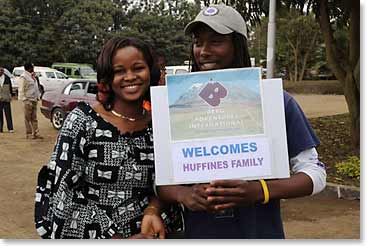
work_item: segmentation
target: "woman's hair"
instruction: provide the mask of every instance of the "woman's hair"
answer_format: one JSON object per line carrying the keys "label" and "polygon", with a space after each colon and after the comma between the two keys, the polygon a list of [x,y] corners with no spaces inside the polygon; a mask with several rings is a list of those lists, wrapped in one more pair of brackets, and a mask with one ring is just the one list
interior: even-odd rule
{"label": "woman's hair", "polygon": [[[114,77],[114,73],[112,61],[117,51],[122,48],[132,46],[141,51],[150,71],[150,86],[158,85],[158,82],[160,78],[160,71],[157,65],[156,60],[156,56],[154,52],[150,46],[145,42],[136,38],[128,37],[114,37],[106,42],[102,48],[98,57],[97,62],[97,79],[98,87],[97,100],[103,105],[106,110],[111,110],[115,95],[112,89],[112,84]],[[144,100],[150,100],[150,91],[149,88],[144,96]]]}
{"label": "woman's hair", "polygon": [[[242,35],[236,32],[234,32],[230,35],[232,35],[232,40],[234,47],[234,59],[231,68],[235,68],[250,67],[251,65],[247,42],[246,38]],[[193,52],[193,48],[194,46],[192,43],[191,48],[190,60],[191,66],[191,72],[200,71],[199,67],[195,60]]]}

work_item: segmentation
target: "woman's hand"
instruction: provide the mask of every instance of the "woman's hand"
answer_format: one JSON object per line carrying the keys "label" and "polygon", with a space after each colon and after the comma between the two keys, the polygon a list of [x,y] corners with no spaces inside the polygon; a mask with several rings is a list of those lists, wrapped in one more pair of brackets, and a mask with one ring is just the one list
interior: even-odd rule
{"label": "woman's hand", "polygon": [[217,180],[211,182],[209,187],[206,188],[205,193],[207,197],[207,201],[214,207],[215,211],[218,211],[237,206],[249,205],[263,200],[263,192],[261,186],[261,184],[257,181],[231,180]]}
{"label": "woman's hand", "polygon": [[165,237],[165,228],[164,223],[160,215],[160,213],[158,209],[154,207],[150,206],[148,206],[144,211],[144,215],[142,220],[141,229],[141,233],[150,235],[154,238],[158,237],[160,239],[164,239]]}
{"label": "woman's hand", "polygon": [[207,200],[207,193],[204,191],[211,185],[207,184],[197,184],[190,187],[185,187],[186,189],[182,192],[180,202],[184,204],[185,207],[192,211],[206,211],[211,212],[213,211],[213,207],[211,207],[211,203]]}

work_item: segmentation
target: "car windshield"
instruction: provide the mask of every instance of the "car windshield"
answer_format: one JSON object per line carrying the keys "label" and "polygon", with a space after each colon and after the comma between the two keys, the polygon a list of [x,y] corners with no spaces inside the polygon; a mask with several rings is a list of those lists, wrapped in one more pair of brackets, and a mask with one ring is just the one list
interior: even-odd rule
{"label": "car windshield", "polygon": [[80,68],[80,74],[85,76],[88,75],[86,76],[91,75],[96,75],[96,73],[92,68],[88,67],[82,67],[84,68]]}

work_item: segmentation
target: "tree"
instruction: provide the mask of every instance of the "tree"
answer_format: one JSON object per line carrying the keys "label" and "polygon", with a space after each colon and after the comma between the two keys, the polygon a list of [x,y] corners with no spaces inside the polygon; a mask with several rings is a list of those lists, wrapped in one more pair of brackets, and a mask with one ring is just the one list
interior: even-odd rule
{"label": "tree", "polygon": [[[359,78],[355,77],[354,74],[359,74],[360,46],[360,14],[359,1],[353,0],[277,0],[277,7],[284,6],[289,9],[294,9],[298,10],[300,14],[307,15],[313,12],[320,27],[325,44],[327,61],[330,68],[344,89],[344,95],[346,99],[351,119],[351,137],[353,145],[356,151],[359,151],[360,141],[360,89]],[[267,15],[267,7],[270,0],[261,0],[257,1],[247,0],[203,0],[204,4],[215,3],[222,2],[235,7],[245,18],[245,20],[252,20],[259,21],[263,14]],[[340,29],[347,30],[348,34],[347,49],[342,50],[337,42],[336,34]]]}
{"label": "tree", "polygon": [[59,56],[58,60],[64,62],[79,62],[95,64],[96,59],[100,49],[106,40],[112,35],[111,31],[113,26],[113,16],[117,10],[111,1],[91,0],[89,1],[81,1],[64,13],[55,24],[55,29],[58,34],[59,39],[57,40],[59,49]]}
{"label": "tree", "polygon": [[[281,71],[286,73],[287,78],[294,82],[303,80],[304,75],[306,70],[317,67],[317,64],[325,64],[319,62],[326,59],[324,53],[320,52],[321,42],[322,44],[319,26],[314,20],[312,16],[308,16],[300,15],[299,12],[292,10],[281,10],[277,17],[276,39],[275,62],[276,67],[275,68],[276,73]],[[263,17],[260,24],[256,25],[249,38],[250,55],[260,62],[260,65],[265,65],[260,61],[265,61],[267,46],[267,27],[268,19],[267,17]]]}
{"label": "tree", "polygon": [[[355,1],[339,0],[334,3],[329,3],[325,0],[317,0],[315,3],[317,18],[324,37],[326,48],[326,55],[329,66],[344,89],[344,95],[347,102],[351,120],[351,133],[353,146],[357,149],[359,149],[360,141],[360,89],[359,78],[354,77],[354,74],[359,74],[360,44],[359,38],[360,36],[360,15],[359,2]],[[336,29],[340,28],[340,26],[348,30],[348,47],[347,52],[339,52],[334,34]]]}
{"label": "tree", "polygon": [[125,22],[121,22],[121,31],[118,33],[125,35],[129,35],[138,37],[148,42],[153,45],[156,52],[162,55],[164,55],[169,65],[181,65],[184,61],[189,59],[189,47],[190,41],[189,37],[184,35],[183,27],[196,16],[200,9],[198,5],[186,1],[170,0],[165,1],[157,0],[151,1],[135,1],[135,7],[131,7],[125,14],[130,17]]}
{"label": "tree", "polygon": [[276,55],[277,59],[277,68],[284,66],[288,72],[289,79],[294,82],[303,80],[306,68],[309,68],[310,61],[310,57],[315,56],[316,48],[320,43],[320,31],[319,27],[311,15],[301,15],[297,12],[291,9],[289,12],[279,16],[277,23],[277,44],[276,49],[278,54]]}

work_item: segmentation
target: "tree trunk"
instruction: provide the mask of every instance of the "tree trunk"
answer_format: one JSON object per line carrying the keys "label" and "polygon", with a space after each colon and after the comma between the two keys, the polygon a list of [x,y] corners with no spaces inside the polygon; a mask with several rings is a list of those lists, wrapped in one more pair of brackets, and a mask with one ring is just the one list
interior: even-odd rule
{"label": "tree trunk", "polygon": [[297,80],[302,81],[303,79],[305,70],[309,55],[312,49],[314,49],[315,42],[318,34],[320,33],[316,32],[315,33],[309,46],[303,58],[302,63],[301,69],[299,77],[299,79]]}
{"label": "tree trunk", "polygon": [[[359,1],[351,1],[345,0],[345,4],[350,4],[349,35],[350,40],[349,45],[349,52],[348,57],[342,57],[343,61],[337,59],[336,43],[333,35],[333,31],[331,27],[327,0],[318,0],[318,7],[319,11],[317,20],[318,20],[325,41],[327,61],[334,74],[344,89],[344,94],[347,102],[350,115],[351,125],[351,137],[353,146],[358,153],[360,145],[360,95],[358,82],[359,78],[354,78],[353,73],[359,60],[359,31],[360,27],[359,18]],[[340,65],[347,60],[347,64],[344,68]]]}
{"label": "tree trunk", "polygon": [[360,93],[358,89],[356,81],[353,75],[353,71],[349,70],[346,77],[345,82],[344,93],[347,103],[350,115],[351,121],[351,137],[352,143],[355,148],[357,152],[360,146]]}

